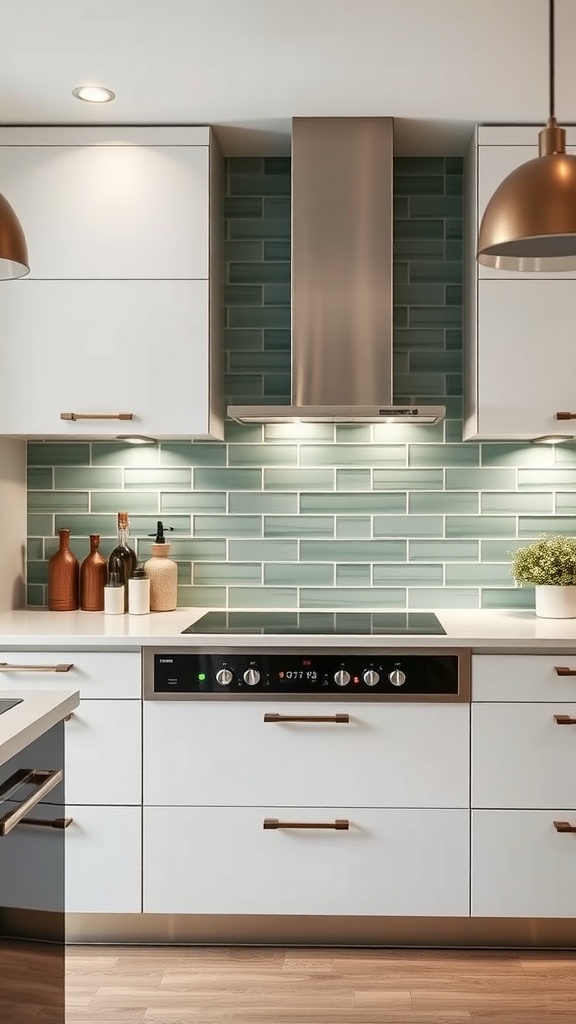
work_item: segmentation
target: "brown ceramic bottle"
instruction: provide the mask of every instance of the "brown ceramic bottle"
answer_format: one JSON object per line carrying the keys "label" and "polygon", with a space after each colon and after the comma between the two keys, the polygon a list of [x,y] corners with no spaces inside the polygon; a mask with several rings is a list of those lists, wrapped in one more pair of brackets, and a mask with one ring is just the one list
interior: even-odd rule
{"label": "brown ceramic bottle", "polygon": [[87,611],[104,611],[104,589],[107,578],[107,561],[98,551],[100,536],[95,534],[90,536],[90,552],[83,562],[80,568],[80,609]]}
{"label": "brown ceramic bottle", "polygon": [[48,599],[49,610],[58,611],[70,611],[79,609],[79,563],[69,547],[70,532],[67,528],[58,530],[60,541],[59,550],[53,555],[49,562]]}

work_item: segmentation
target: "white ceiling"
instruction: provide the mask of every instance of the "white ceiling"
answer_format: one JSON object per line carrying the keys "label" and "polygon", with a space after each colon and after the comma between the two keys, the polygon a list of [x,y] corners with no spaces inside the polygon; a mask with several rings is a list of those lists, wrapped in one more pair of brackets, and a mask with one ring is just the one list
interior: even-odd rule
{"label": "white ceiling", "polygon": [[[406,153],[462,152],[474,122],[541,123],[548,111],[547,60],[548,0],[0,0],[0,122],[12,124],[170,123],[214,124],[227,154],[288,152],[291,116],[350,115],[390,115],[396,117],[396,150]],[[576,121],[576,67],[571,56],[576,27],[575,0],[557,0],[557,109],[563,121]],[[82,83],[104,84],[118,93],[114,104],[95,106],[74,100],[70,90]]]}

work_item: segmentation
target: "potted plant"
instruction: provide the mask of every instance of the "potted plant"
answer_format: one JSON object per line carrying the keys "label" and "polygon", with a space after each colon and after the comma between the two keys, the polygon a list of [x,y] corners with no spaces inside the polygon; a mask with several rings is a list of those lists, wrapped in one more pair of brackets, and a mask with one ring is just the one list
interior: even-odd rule
{"label": "potted plant", "polygon": [[576,538],[562,536],[544,537],[514,552],[511,570],[514,579],[521,585],[533,585],[535,589],[535,608],[537,617],[560,618],[576,617]]}

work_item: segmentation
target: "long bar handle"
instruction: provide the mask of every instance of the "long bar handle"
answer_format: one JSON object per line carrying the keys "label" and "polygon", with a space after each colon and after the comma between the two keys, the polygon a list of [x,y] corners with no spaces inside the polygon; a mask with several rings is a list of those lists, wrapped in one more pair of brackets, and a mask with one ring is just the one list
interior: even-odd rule
{"label": "long bar handle", "polygon": [[67,421],[90,420],[117,420],[124,421],[133,419],[133,413],[88,413],[66,412],[62,412],[59,419]]}
{"label": "long bar handle", "polygon": [[49,820],[26,817],[21,820],[20,824],[42,827],[46,827],[63,830],[69,827],[73,822],[73,818],[66,817],[64,818],[49,819]]}
{"label": "long bar handle", "polygon": [[554,666],[554,670],[557,676],[576,676],[576,669],[572,669],[568,667],[564,666]]}
{"label": "long bar handle", "polygon": [[557,420],[563,421],[567,420],[571,420],[576,419],[576,413],[572,413],[568,411],[560,411],[555,414],[556,421]]}
{"label": "long bar handle", "polygon": [[349,830],[349,820],[345,819],[337,819],[331,822],[306,822],[284,821],[273,818],[265,818],[263,824],[263,829],[267,830],[288,829],[320,829],[343,830]]}
{"label": "long bar handle", "polygon": [[38,804],[63,780],[63,770],[33,770],[21,769],[8,779],[0,789],[0,800],[5,799],[23,785],[30,784],[36,786],[35,791],[27,798],[13,811],[9,812],[0,818],[0,836],[5,836]]}
{"label": "long bar handle", "polygon": [[576,725],[576,718],[568,715],[554,715],[555,722],[559,725]]}
{"label": "long bar handle", "polygon": [[349,714],[345,713],[332,715],[284,715],[277,713],[268,712],[264,714],[264,723],[271,723],[301,722],[306,723],[326,723],[349,724],[350,719]]}
{"label": "long bar handle", "polygon": [[3,663],[0,662],[0,672],[57,672],[59,673],[68,672],[74,667],[73,663],[64,663],[53,665],[26,665]]}
{"label": "long bar handle", "polygon": [[554,821],[553,823],[555,828],[557,832],[562,833],[576,833],[576,825],[572,825],[566,821]]}

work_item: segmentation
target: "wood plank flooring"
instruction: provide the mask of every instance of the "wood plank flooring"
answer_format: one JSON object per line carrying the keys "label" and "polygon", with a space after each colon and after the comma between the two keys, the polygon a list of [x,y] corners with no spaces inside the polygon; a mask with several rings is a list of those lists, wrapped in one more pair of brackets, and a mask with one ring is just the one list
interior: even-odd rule
{"label": "wood plank flooring", "polygon": [[576,953],[547,951],[396,950],[315,948],[175,947],[69,947],[67,958],[67,1024],[277,1024],[573,1024],[576,1020]]}

